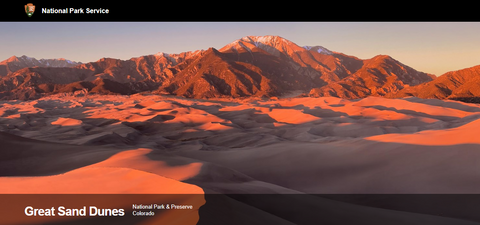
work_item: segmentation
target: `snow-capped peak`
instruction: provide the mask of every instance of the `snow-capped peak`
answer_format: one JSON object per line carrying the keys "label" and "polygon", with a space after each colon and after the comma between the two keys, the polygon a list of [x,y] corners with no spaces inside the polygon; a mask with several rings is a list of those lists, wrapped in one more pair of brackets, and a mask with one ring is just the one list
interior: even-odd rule
{"label": "snow-capped peak", "polygon": [[254,48],[259,48],[273,55],[278,56],[281,54],[291,55],[295,53],[308,51],[322,54],[329,55],[333,54],[333,52],[321,46],[299,46],[293,42],[279,36],[269,35],[264,36],[246,36],[233,42],[223,47],[220,51],[227,51],[233,49],[237,51],[241,49],[246,50],[252,52]]}
{"label": "snow-capped peak", "polygon": [[279,36],[269,35],[265,35],[267,36],[247,36],[240,39],[242,41],[250,42],[254,44],[258,47],[260,43],[261,44],[267,45],[271,46],[274,46],[282,43],[289,44],[293,44],[293,42]]}
{"label": "snow-capped peak", "polygon": [[288,54],[293,52],[302,51],[306,50],[292,42],[286,39],[279,36],[269,35],[265,36],[246,36],[231,43],[227,45],[220,49],[220,51],[226,51],[230,49],[234,49],[238,50],[240,49],[244,49],[251,52],[255,48],[259,48],[269,53],[277,56],[280,54]]}
{"label": "snow-capped peak", "polygon": [[303,48],[309,51],[314,51],[318,53],[329,55],[333,54],[334,53],[329,50],[321,46],[303,46]]}
{"label": "snow-capped peak", "polygon": [[27,55],[23,55],[19,58],[25,59],[23,60],[28,60],[32,61],[33,60],[37,60],[35,58],[26,56]]}
{"label": "snow-capped peak", "polygon": [[168,53],[160,52],[157,53],[153,55],[155,56],[164,57],[170,55]]}

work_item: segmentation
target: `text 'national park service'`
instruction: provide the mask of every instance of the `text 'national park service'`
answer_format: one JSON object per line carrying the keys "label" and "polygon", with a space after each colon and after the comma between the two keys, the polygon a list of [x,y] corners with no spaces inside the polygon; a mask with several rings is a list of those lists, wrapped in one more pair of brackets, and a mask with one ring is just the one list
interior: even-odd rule
{"label": "text 'national park service'", "polygon": [[109,9],[97,8],[96,9],[90,8],[45,8],[41,8],[41,13],[44,14],[109,14],[110,10]]}

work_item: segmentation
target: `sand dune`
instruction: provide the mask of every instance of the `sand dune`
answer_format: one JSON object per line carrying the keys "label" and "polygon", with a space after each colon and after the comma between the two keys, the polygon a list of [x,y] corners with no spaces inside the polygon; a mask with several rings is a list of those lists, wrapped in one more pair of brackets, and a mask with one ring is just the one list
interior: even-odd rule
{"label": "sand dune", "polygon": [[[130,96],[90,96],[69,98],[53,96],[33,101],[1,101],[0,129],[4,132],[31,139],[69,145],[71,149],[91,146],[88,154],[99,154],[103,157],[63,169],[51,169],[45,180],[65,180],[85,174],[85,179],[104,179],[93,175],[88,171],[101,170],[120,182],[133,174],[139,178],[138,183],[179,182],[192,189],[185,182],[197,185],[207,191],[211,188],[221,192],[316,193],[478,193],[480,183],[476,182],[476,168],[475,160],[480,144],[475,132],[479,126],[480,109],[478,105],[432,99],[407,98],[403,99],[388,99],[372,97],[356,100],[348,100],[330,97],[318,98],[252,99],[230,99],[194,100],[175,97],[134,95]],[[20,186],[37,181],[40,177],[8,177],[9,181]],[[177,166],[169,165],[172,160],[182,163]],[[126,191],[111,187],[112,192]],[[153,191],[146,186],[144,191]],[[64,158],[73,157],[65,154]],[[138,187],[134,182],[132,187]]]}
{"label": "sand dune", "polygon": [[458,145],[465,144],[480,144],[480,140],[477,133],[480,126],[480,120],[477,119],[464,125],[458,127],[446,129],[438,130],[427,130],[419,132],[412,134],[389,134],[374,136],[365,139],[375,141],[382,142],[394,142],[399,143],[432,146]]}
{"label": "sand dune", "polygon": [[0,188],[0,192],[6,194],[109,194],[116,193],[151,194],[163,194],[202,193],[202,190],[198,187],[179,182],[173,179],[169,179],[146,172],[127,168],[104,168],[90,167],[76,170],[62,174],[53,176],[39,177],[1,178],[0,183],[8,184]]}
{"label": "sand dune", "polygon": [[316,117],[309,114],[306,114],[298,110],[294,109],[272,109],[270,113],[268,113],[268,115],[278,122],[293,124],[301,124],[310,122],[321,119],[318,117]]}
{"label": "sand dune", "polygon": [[201,188],[181,181],[192,177],[199,173],[202,163],[192,163],[184,165],[170,166],[168,162],[168,157],[157,157],[155,161],[145,156],[150,153],[152,149],[115,150],[101,147],[94,149],[88,147],[60,144],[31,140],[7,134],[0,133],[0,142],[4,148],[1,152],[2,157],[1,162],[3,177],[0,177],[0,193],[7,194],[23,193],[58,194],[91,194],[114,193],[118,194],[133,193],[203,193]]}
{"label": "sand dune", "polygon": [[[251,99],[221,99],[197,100],[154,95],[63,97],[56,95],[32,101],[0,101],[0,193],[160,193],[291,194],[416,194],[420,193],[465,194],[480,193],[479,171],[480,145],[476,132],[480,126],[480,106],[460,102],[412,98],[396,99],[370,98],[350,100],[329,97],[317,98]],[[390,221],[414,221],[420,224],[476,224],[461,219],[415,214],[397,211],[378,209],[320,198],[304,198],[299,195],[280,195],[281,199],[269,199],[276,204],[265,205],[247,196],[237,198],[233,196],[207,200],[227,205],[231,208],[206,207],[203,212],[212,215],[226,215],[213,220],[200,220],[200,224],[298,224],[306,221],[282,212],[283,202],[298,204],[298,209],[331,213],[304,215],[313,217],[330,218],[333,224],[349,223],[356,220],[339,220],[334,211],[365,221],[394,224]],[[242,214],[241,220],[231,220]],[[444,208],[437,212],[451,212]],[[371,218],[367,215],[383,215]]]}
{"label": "sand dune", "polygon": [[83,122],[80,120],[68,118],[61,118],[61,117],[56,120],[50,123],[53,125],[68,126],[76,126],[81,124]]}

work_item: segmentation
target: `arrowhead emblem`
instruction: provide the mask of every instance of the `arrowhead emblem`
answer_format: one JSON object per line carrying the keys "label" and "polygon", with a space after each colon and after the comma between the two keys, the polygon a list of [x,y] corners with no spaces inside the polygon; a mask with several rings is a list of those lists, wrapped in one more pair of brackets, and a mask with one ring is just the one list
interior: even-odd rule
{"label": "arrowhead emblem", "polygon": [[31,4],[33,3],[27,3],[29,4],[25,5],[25,10],[26,14],[30,17],[32,16],[35,10],[35,5]]}

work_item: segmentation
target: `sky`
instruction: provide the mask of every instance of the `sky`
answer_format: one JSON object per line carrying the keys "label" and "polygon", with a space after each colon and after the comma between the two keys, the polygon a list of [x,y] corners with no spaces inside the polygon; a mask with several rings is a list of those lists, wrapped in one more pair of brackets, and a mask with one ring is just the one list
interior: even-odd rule
{"label": "sky", "polygon": [[14,55],[19,56],[25,55],[39,59],[62,58],[85,63],[108,57],[126,60],[135,57],[163,52],[168,53],[178,53],[203,49],[205,50],[211,47],[218,49],[229,43],[246,36],[255,35],[278,35],[302,46],[308,45],[313,46],[319,45],[331,50],[364,59],[368,59],[380,54],[388,55],[417,70],[437,75],[447,72],[480,65],[480,22],[0,22],[0,62]]}

